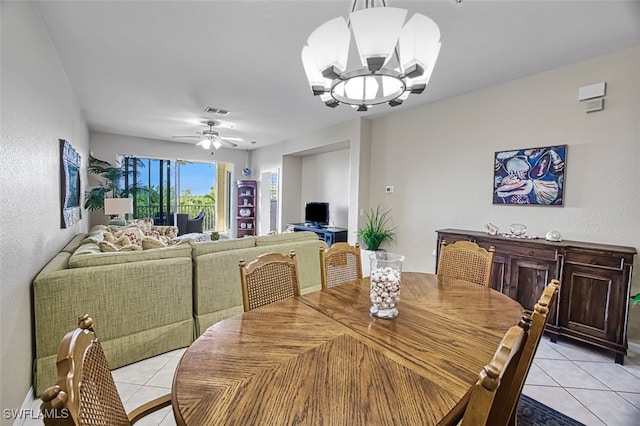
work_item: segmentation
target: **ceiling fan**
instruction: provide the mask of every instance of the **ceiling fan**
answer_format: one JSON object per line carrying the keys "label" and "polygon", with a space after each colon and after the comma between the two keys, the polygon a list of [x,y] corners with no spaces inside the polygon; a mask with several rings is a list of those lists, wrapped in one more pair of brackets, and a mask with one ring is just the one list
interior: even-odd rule
{"label": "ceiling fan", "polygon": [[236,147],[238,146],[234,141],[238,142],[242,142],[244,140],[241,138],[221,136],[218,131],[212,129],[217,124],[213,121],[207,121],[206,124],[210,129],[202,131],[202,136],[172,136],[172,138],[196,138],[201,139],[197,144],[207,150],[211,148],[219,149],[222,145],[223,142],[227,144],[232,147]]}

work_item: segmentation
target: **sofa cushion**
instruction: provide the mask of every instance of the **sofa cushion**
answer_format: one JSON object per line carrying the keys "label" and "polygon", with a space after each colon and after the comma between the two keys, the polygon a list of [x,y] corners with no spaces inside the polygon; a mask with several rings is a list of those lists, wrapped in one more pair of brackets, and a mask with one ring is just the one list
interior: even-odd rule
{"label": "sofa cushion", "polygon": [[84,243],[73,252],[72,255],[82,255],[97,254],[101,253],[101,250],[97,243],[93,242],[86,242],[88,243]]}
{"label": "sofa cushion", "polygon": [[309,240],[318,240],[318,237],[316,233],[309,231],[301,231],[299,232],[287,233],[271,235],[268,235],[256,237],[256,247],[265,246],[279,244],[284,244],[294,242]]}
{"label": "sofa cushion", "polygon": [[212,241],[193,244],[193,255],[194,257],[211,253],[255,247],[256,238],[252,237],[246,237],[246,238]]}
{"label": "sofa cushion", "polygon": [[82,234],[78,234],[72,239],[67,244],[64,248],[62,248],[61,252],[66,252],[70,254],[72,254],[81,245],[83,241],[88,235],[83,233]]}
{"label": "sofa cushion", "polygon": [[57,271],[68,269],[68,261],[71,255],[67,252],[59,252],[39,273],[38,275],[45,275],[52,272]]}
{"label": "sofa cushion", "polygon": [[77,268],[135,262],[183,257],[191,257],[191,246],[187,244],[182,244],[177,246],[140,251],[122,251],[110,253],[105,252],[97,254],[82,254],[74,253],[69,259],[69,268]]}

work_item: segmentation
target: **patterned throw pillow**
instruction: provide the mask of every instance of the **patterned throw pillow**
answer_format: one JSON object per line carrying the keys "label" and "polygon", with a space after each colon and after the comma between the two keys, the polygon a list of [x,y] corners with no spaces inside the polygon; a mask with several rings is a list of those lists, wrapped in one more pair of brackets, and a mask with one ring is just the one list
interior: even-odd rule
{"label": "patterned throw pillow", "polygon": [[177,237],[178,231],[178,227],[174,226],[152,226],[148,234],[146,235],[154,235],[163,236],[171,238],[173,238]]}
{"label": "patterned throw pillow", "polygon": [[[145,236],[138,226],[130,226],[125,228],[124,228],[113,236],[117,239],[121,238],[121,237],[125,236],[129,239],[129,243],[135,245],[142,247],[142,240]],[[124,245],[126,244],[121,244]]]}

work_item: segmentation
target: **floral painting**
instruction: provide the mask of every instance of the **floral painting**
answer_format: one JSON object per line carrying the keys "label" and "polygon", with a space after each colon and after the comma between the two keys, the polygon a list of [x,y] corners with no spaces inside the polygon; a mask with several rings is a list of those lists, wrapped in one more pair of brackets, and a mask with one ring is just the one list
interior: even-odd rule
{"label": "floral painting", "polygon": [[494,164],[494,181],[493,204],[562,206],[564,201],[564,176],[567,145],[545,147],[496,152]]}

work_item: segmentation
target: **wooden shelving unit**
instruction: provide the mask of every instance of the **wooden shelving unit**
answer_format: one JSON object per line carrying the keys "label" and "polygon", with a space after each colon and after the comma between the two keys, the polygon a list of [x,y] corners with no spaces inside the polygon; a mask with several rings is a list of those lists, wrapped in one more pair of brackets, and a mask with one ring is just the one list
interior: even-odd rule
{"label": "wooden shelving unit", "polygon": [[236,228],[237,236],[239,238],[256,235],[256,204],[257,182],[254,180],[242,180],[237,182]]}

